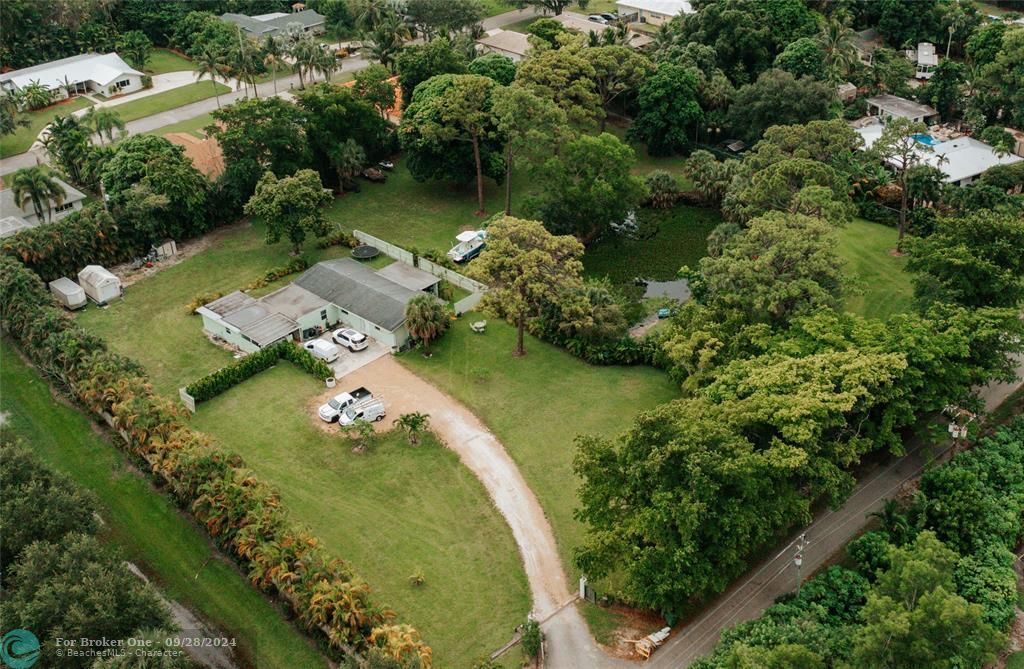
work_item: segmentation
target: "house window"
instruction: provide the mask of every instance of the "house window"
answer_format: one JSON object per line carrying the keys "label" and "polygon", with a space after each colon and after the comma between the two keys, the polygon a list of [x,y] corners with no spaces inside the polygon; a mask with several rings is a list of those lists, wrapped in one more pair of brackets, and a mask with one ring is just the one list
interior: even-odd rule
{"label": "house window", "polygon": [[348,314],[351,313],[344,309],[340,309],[340,310],[343,314],[350,315]]}
{"label": "house window", "polygon": [[128,87],[131,83],[131,81],[127,79],[120,81],[116,82],[115,86],[118,88]]}
{"label": "house window", "polygon": [[325,309],[320,312],[320,316],[321,320],[326,321],[327,319],[327,310]]}
{"label": "house window", "polygon": [[54,213],[58,213],[69,210],[74,208],[74,203],[66,202],[54,208]]}
{"label": "house window", "polygon": [[378,331],[381,331],[381,328],[375,325],[374,324],[374,329]]}

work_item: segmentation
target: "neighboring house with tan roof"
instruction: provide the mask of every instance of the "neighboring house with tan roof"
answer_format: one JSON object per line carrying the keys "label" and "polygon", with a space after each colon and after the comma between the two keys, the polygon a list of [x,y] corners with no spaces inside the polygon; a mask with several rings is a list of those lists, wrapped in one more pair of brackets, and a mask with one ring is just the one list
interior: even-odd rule
{"label": "neighboring house with tan roof", "polygon": [[484,53],[496,53],[507,57],[517,62],[524,58],[530,46],[527,35],[519,32],[503,30],[499,28],[488,31],[484,36],[476,40],[478,50]]}

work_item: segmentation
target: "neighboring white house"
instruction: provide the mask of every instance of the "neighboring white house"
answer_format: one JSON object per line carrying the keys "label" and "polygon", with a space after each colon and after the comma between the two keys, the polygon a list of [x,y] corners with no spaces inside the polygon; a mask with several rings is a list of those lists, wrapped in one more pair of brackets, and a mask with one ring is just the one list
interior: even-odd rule
{"label": "neighboring white house", "polygon": [[939,61],[934,43],[923,42],[918,44],[916,50],[908,50],[907,55],[910,60],[916,61],[916,66],[915,77],[919,79],[930,79],[933,75]]}
{"label": "neighboring white house", "polygon": [[116,94],[133,92],[143,88],[142,81],[143,73],[131,67],[115,52],[104,54],[88,53],[0,74],[0,87],[5,91],[20,91],[33,82],[37,82],[49,89],[57,100],[81,93],[97,93],[108,97]]}
{"label": "neighboring white house", "polygon": [[527,35],[519,32],[503,30],[499,28],[489,31],[476,41],[479,51],[483,53],[496,53],[507,57],[517,62],[524,58],[530,46]]}
{"label": "neighboring white house", "polygon": [[876,116],[886,119],[895,117],[909,119],[913,121],[930,124],[937,119],[939,115],[938,111],[927,105],[922,104],[897,96],[889,94],[881,94],[867,99],[869,115]]}
{"label": "neighboring white house", "polygon": [[694,13],[694,9],[689,1],[685,0],[621,0],[616,3],[619,16],[629,22],[646,23],[654,25],[660,25],[679,15]]}
{"label": "neighboring white house", "polygon": [[[17,207],[12,189],[0,190],[0,238],[11,236],[22,230],[35,227],[48,221],[39,219],[31,203],[27,201],[22,208]],[[65,190],[65,197],[63,203],[59,205],[51,202],[50,221],[56,221],[68,215],[73,211],[81,209],[86,198],[84,194],[58,178],[54,177],[55,181]],[[44,210],[44,219],[46,214]]]}
{"label": "neighboring white house", "polygon": [[354,260],[345,258],[316,263],[291,284],[258,299],[237,291],[201,307],[196,312],[202,316],[204,329],[250,353],[284,339],[303,340],[315,337],[322,331],[342,325],[354,328],[396,350],[404,347],[410,338],[404,324],[406,303],[422,291],[434,293],[440,279],[419,269],[397,262],[378,272]]}
{"label": "neighboring white house", "polygon": [[[961,137],[942,142],[935,142],[928,134],[915,138],[920,148],[915,151],[918,164],[931,165],[945,174],[944,182],[962,186],[968,185],[987,170],[997,165],[1006,165],[1021,162],[1023,158],[1013,155],[999,155],[987,144],[969,137]],[[881,135],[884,126],[878,122],[856,129],[864,141],[864,149],[870,148]],[[931,152],[924,148],[925,142],[931,146]],[[895,167],[897,164],[895,160],[889,162]]]}
{"label": "neighboring white house", "polygon": [[231,13],[222,14],[220,20],[239,26],[250,36],[261,38],[269,34],[274,35],[287,30],[294,24],[299,26],[302,31],[311,34],[323,34],[326,29],[326,17],[313,10],[303,10],[290,13],[278,12],[253,16]]}

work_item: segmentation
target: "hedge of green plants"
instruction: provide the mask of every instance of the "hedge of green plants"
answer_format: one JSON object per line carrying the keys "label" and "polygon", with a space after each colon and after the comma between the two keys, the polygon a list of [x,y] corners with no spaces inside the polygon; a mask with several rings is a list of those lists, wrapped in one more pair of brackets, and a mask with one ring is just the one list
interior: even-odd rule
{"label": "hedge of green plants", "polygon": [[282,358],[296,365],[306,372],[320,379],[326,379],[333,376],[333,371],[326,363],[314,357],[307,351],[286,340],[282,340],[268,347],[247,355],[236,362],[199,379],[186,387],[186,392],[194,398],[197,403],[206,401],[215,397],[253,376],[274,366]]}
{"label": "hedge of green plants", "polygon": [[0,323],[42,374],[64,389],[92,413],[110,423],[121,437],[125,452],[151,473],[181,507],[186,509],[261,590],[279,596],[291,608],[300,623],[336,655],[382,655],[401,662],[418,661],[424,669],[431,667],[431,650],[412,627],[394,622],[395,614],[371,600],[369,586],[352,572],[346,563],[327,554],[316,537],[292,523],[277,492],[254,475],[239,456],[221,450],[211,439],[188,428],[186,411],[177,403],[155,395],[141,365],[108,349],[104,341],[83,329],[56,303],[39,277],[14,259],[0,256]]}

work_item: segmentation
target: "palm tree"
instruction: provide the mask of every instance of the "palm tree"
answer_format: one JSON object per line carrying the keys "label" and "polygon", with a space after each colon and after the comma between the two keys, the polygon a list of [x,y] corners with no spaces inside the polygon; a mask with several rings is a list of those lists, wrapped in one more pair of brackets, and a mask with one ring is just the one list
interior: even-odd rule
{"label": "palm tree", "polygon": [[312,80],[312,70],[319,57],[319,53],[320,49],[316,42],[307,37],[302,37],[294,41],[289,50],[289,53],[294,61],[294,66],[300,78],[300,88],[305,89],[305,75],[309,75]]}
{"label": "palm tree", "polygon": [[264,66],[270,68],[273,75],[274,91],[274,95],[277,96],[277,69],[280,63],[283,52],[282,44],[280,39],[271,34],[268,34],[263,45],[264,61]]}
{"label": "palm tree", "polygon": [[319,48],[317,56],[313,61],[312,65],[313,69],[322,73],[326,82],[330,82],[331,75],[338,70],[338,63],[336,53],[329,49]]}
{"label": "palm tree", "polygon": [[254,96],[258,98],[258,90],[255,77],[259,74],[258,52],[249,38],[243,36],[241,28],[237,27],[238,48],[230,53],[230,66],[236,78],[243,84],[247,98],[249,84],[254,88]]}
{"label": "palm tree", "polygon": [[31,80],[27,85],[23,87],[21,92],[23,100],[30,110],[36,110],[48,106],[52,101],[53,95],[52,91],[37,80]]}
{"label": "palm tree", "polygon": [[403,414],[395,421],[395,425],[401,428],[407,433],[410,445],[417,445],[419,442],[419,437],[420,433],[427,429],[429,424],[429,414],[417,412]]}
{"label": "palm tree", "polygon": [[838,84],[845,80],[851,68],[857,61],[857,54],[853,38],[854,33],[845,20],[834,17],[830,17],[823,22],[817,38],[817,42],[825,54],[824,66],[830,83]]}
{"label": "palm tree", "polygon": [[410,38],[410,32],[408,27],[401,17],[396,14],[389,14],[367,34],[370,42],[369,50],[371,58],[388,67],[390,72],[394,73],[395,58],[404,46],[404,41]]}
{"label": "palm tree", "polygon": [[407,304],[405,313],[407,329],[412,336],[423,341],[424,349],[423,355],[428,358],[430,354],[429,347],[430,342],[445,332],[449,323],[449,317],[444,305],[434,296],[424,293],[412,298]]}
{"label": "palm tree", "polygon": [[338,176],[338,190],[339,194],[343,193],[346,185],[362,167],[366,161],[366,154],[362,147],[354,140],[350,138],[344,142],[332,147],[328,152],[328,157]]}
{"label": "palm tree", "polygon": [[214,89],[218,107],[220,109],[219,92],[217,88],[216,79],[221,78],[226,82],[230,80],[226,73],[226,66],[222,54],[215,52],[211,46],[207,46],[194,58],[194,62],[196,69],[196,80],[200,81],[205,78],[209,78]]}
{"label": "palm tree", "polygon": [[111,109],[92,107],[87,113],[83,119],[85,123],[93,132],[99,136],[103,145],[103,137],[106,136],[109,142],[113,140],[115,130],[122,132],[125,130],[125,123],[117,112]]}
{"label": "palm tree", "polygon": [[[15,205],[23,209],[26,204],[30,202],[38,219],[42,221],[52,221],[52,204],[62,205],[66,194],[64,189],[57,180],[40,166],[19,169],[15,172],[11,182],[11,187]],[[47,216],[44,220],[44,210]]]}

